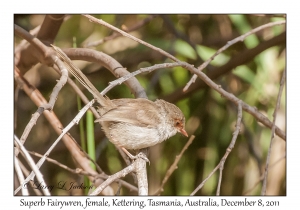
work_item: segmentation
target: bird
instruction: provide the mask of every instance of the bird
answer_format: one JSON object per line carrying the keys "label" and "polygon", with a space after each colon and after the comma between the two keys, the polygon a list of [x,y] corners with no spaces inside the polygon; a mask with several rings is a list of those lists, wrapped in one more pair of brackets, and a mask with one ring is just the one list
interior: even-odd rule
{"label": "bird", "polygon": [[175,105],[166,101],[159,99],[154,102],[150,100],[142,98],[133,99],[129,98],[125,98],[110,100],[113,104],[113,108],[100,106],[96,109],[100,112],[100,117],[94,121],[100,123],[105,134],[109,140],[111,142],[124,151],[131,159],[137,158],[130,153],[129,153],[127,149],[133,150],[137,150],[153,146],[166,140],[178,133],[180,133],[187,137],[189,137],[185,129],[185,117],[181,110]]}
{"label": "bird", "polygon": [[139,98],[135,99],[131,98],[111,99],[102,95],[99,92],[82,72],[79,68],[77,68],[63,51],[59,48],[53,45],[51,45],[59,58],[65,63],[68,70],[94,97],[96,101],[96,106],[100,116],[95,122],[99,122],[102,126],[102,128],[109,141],[121,149],[132,159],[136,159],[137,157],[141,157],[147,161],[150,161],[142,155],[133,156],[128,150],[137,150],[153,146],[166,140],[178,133],[180,133],[187,137],[189,137],[185,129],[185,117],[181,110],[175,105],[164,100],[160,99],[153,101],[143,98]]}

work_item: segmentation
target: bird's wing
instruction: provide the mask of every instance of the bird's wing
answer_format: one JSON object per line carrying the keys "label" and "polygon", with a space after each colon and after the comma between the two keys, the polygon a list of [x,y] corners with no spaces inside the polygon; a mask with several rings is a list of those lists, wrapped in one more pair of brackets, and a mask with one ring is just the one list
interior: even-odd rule
{"label": "bird's wing", "polygon": [[128,123],[142,127],[155,127],[160,119],[159,118],[159,113],[157,107],[155,103],[146,99],[138,98],[140,99],[121,99],[113,100],[113,102],[116,106],[116,108],[114,108],[105,113],[99,118],[95,122],[112,121]]}

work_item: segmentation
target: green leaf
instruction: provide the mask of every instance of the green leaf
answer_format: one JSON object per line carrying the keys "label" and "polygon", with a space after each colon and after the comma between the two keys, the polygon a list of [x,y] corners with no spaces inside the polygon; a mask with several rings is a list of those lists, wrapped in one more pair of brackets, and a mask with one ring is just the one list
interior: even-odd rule
{"label": "green leaf", "polygon": [[243,66],[238,66],[233,72],[233,74],[239,77],[245,81],[251,84],[254,80],[255,76],[253,72],[245,65],[241,65]]}
{"label": "green leaf", "polygon": [[195,61],[196,57],[196,54],[194,50],[189,44],[184,41],[180,40],[177,40],[175,43],[174,47],[176,52],[181,55],[185,57],[190,59],[194,59]]}
{"label": "green leaf", "polygon": [[[197,45],[196,48],[198,54],[204,61],[207,60],[216,53],[216,50],[205,46],[199,45]],[[210,63],[215,66],[219,66],[223,65],[228,62],[229,58],[230,57],[222,53],[221,53],[215,57]]]}
{"label": "green leaf", "polygon": [[[252,30],[252,28],[248,22],[245,16],[246,15],[229,15],[229,17],[234,25],[235,25],[236,29],[240,32],[241,35],[246,33]],[[254,34],[253,34],[249,36],[244,40],[244,42],[247,47],[248,48],[252,48],[258,45],[259,43],[259,41],[256,35]]]}

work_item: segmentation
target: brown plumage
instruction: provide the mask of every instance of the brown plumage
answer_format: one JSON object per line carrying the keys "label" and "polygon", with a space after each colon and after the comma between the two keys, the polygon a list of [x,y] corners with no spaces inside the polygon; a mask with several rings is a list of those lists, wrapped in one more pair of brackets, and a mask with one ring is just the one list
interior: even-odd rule
{"label": "brown plumage", "polygon": [[176,106],[163,100],[156,100],[155,102],[145,99],[140,98],[138,99],[121,99],[111,100],[115,107],[107,111],[107,108],[100,108],[99,110],[101,117],[95,121],[100,122],[106,135],[111,142],[117,146],[129,149],[140,149],[153,146],[173,136],[178,132],[182,133],[183,135],[188,136],[184,128],[185,126],[185,118],[180,109]]}

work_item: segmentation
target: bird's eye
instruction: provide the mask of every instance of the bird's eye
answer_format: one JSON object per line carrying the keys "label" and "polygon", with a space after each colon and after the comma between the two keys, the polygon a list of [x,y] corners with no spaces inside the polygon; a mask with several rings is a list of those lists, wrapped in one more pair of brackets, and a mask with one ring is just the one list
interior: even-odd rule
{"label": "bird's eye", "polygon": [[176,127],[180,126],[180,122],[178,120],[175,124]]}

